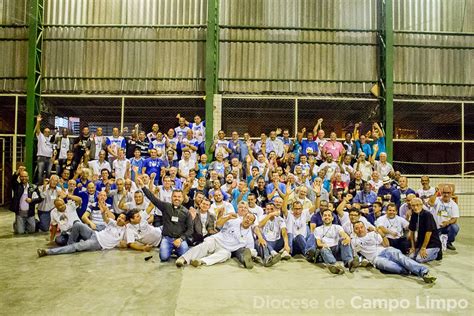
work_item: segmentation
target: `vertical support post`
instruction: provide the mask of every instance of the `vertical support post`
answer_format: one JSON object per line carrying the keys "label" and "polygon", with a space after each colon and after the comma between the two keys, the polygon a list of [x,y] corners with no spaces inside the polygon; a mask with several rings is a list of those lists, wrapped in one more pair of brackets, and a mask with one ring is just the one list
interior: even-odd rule
{"label": "vertical support post", "polygon": [[120,127],[120,131],[122,131],[123,133],[124,125],[124,119],[125,103],[125,97],[122,97],[121,100],[121,114]]}
{"label": "vertical support post", "polygon": [[465,111],[464,102],[462,102],[461,105],[461,139],[462,141],[461,146],[462,144],[461,151],[461,175],[462,179],[464,179],[465,173]]}
{"label": "vertical support post", "polygon": [[295,101],[295,111],[294,116],[295,114],[294,123],[294,129],[295,139],[298,133],[298,98],[296,98]]}
{"label": "vertical support post", "polygon": [[378,7],[379,31],[378,36],[379,47],[378,51],[379,57],[379,84],[381,87],[380,107],[381,111],[381,118],[384,123],[387,157],[388,161],[393,162],[393,96],[394,90],[393,79],[394,45],[393,24],[393,4],[392,0],[381,0]]}
{"label": "vertical support post", "polygon": [[218,82],[218,62],[219,28],[218,24],[219,8],[219,0],[208,0],[207,23],[206,45],[205,70],[205,111],[206,129],[205,142],[206,152],[209,156],[209,149],[212,144],[214,135],[213,125],[214,117],[214,96],[217,92]]}
{"label": "vertical support post", "polygon": [[15,105],[14,124],[14,130],[12,142],[12,170],[16,172],[17,166],[17,144],[18,124],[18,106],[19,98],[17,94],[15,97]]}
{"label": "vertical support post", "polygon": [[35,116],[40,112],[41,90],[42,53],[43,29],[43,6],[44,0],[30,0],[28,9],[29,19],[28,59],[27,86],[26,126],[26,137],[25,162],[26,168],[32,180],[34,149],[34,134]]}

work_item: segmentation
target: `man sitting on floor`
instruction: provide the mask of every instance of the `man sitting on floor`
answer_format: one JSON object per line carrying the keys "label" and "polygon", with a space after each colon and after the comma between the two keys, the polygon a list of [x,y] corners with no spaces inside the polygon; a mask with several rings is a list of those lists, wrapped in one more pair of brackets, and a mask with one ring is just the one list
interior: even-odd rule
{"label": "man sitting on floor", "polygon": [[176,260],[176,267],[182,267],[186,262],[196,267],[203,265],[211,265],[227,261],[231,256],[232,252],[244,247],[250,250],[245,255],[247,261],[251,262],[251,250],[255,252],[253,235],[251,227],[256,219],[255,215],[249,213],[241,220],[236,213],[231,213],[220,218],[217,222],[217,226],[222,228],[220,232],[205,239],[204,242],[190,249],[183,255]]}
{"label": "man sitting on floor", "polygon": [[354,231],[355,235],[352,239],[352,246],[355,251],[361,254],[373,264],[376,268],[380,270],[398,274],[407,274],[412,273],[422,278],[427,283],[433,283],[437,278],[429,274],[429,269],[415,261],[402,254],[400,250],[390,246],[388,239],[375,232],[368,232],[364,224],[360,221],[354,224]]}

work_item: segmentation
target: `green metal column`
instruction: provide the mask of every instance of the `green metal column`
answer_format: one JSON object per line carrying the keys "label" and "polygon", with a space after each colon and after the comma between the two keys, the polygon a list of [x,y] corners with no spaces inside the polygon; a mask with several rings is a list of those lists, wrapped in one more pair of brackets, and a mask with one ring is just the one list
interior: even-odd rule
{"label": "green metal column", "polygon": [[380,0],[379,7],[379,79],[379,83],[381,87],[381,96],[380,100],[382,119],[384,126],[386,141],[386,149],[388,161],[393,162],[393,90],[394,92],[393,79],[394,43],[393,30],[393,4],[392,0]]}
{"label": "green metal column", "polygon": [[209,156],[209,149],[212,144],[214,134],[213,125],[214,119],[213,115],[214,111],[214,96],[217,92],[218,72],[218,54],[219,36],[218,32],[219,0],[208,0],[207,28],[206,45],[205,92],[206,92],[205,101],[206,138],[205,136],[206,146],[206,152]]}
{"label": "green metal column", "polygon": [[34,136],[35,117],[40,111],[41,85],[41,61],[43,34],[43,8],[44,0],[29,0],[29,27],[28,62],[27,85],[26,127],[26,141],[25,160],[26,168],[32,180],[33,176],[34,142],[35,134]]}

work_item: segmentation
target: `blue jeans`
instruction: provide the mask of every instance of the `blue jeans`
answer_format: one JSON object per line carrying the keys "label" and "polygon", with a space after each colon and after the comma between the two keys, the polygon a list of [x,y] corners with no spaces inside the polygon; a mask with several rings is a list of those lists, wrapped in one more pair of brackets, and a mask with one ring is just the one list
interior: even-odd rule
{"label": "blue jeans", "polygon": [[292,256],[296,255],[297,254],[303,254],[303,256],[306,252],[305,251],[307,246],[307,242],[305,238],[301,235],[296,235],[298,236],[294,237],[293,234],[288,234],[288,239]]}
{"label": "blue jeans", "polygon": [[89,251],[95,251],[103,249],[98,242],[96,233],[92,232],[94,233],[87,239],[61,247],[56,248],[48,249],[46,251],[48,255],[52,255],[67,254],[76,252]]}
{"label": "blue jeans", "polygon": [[414,253],[410,255],[410,258],[415,260],[419,263],[425,263],[431,261],[436,260],[439,252],[440,250],[440,248],[427,248],[426,253],[427,251],[427,256],[426,258],[422,258],[419,253],[420,249],[416,249]]}
{"label": "blue jeans", "polygon": [[353,253],[350,244],[346,245],[343,245],[341,241],[339,241],[338,245],[328,248],[323,248],[321,249],[321,253],[323,260],[326,264],[335,264],[337,260],[335,259],[340,259],[346,264],[351,261],[353,260]]}
{"label": "blue jeans", "polygon": [[62,232],[60,235],[55,238],[55,243],[59,246],[64,246],[68,244],[69,236],[70,235],[66,232]]}
{"label": "blue jeans", "polygon": [[186,241],[182,241],[180,246],[176,248],[173,244],[175,238],[174,238],[167,236],[163,236],[160,247],[159,251],[160,259],[163,262],[168,261],[172,254],[174,249],[176,251],[176,255],[179,257],[183,255],[189,248],[187,243]]}
{"label": "blue jeans", "polygon": [[316,242],[315,237],[313,233],[310,233],[307,238],[306,243],[306,247],[304,251],[304,254],[309,253],[307,252],[311,250],[315,251],[316,249]]}
{"label": "blue jeans", "polygon": [[42,186],[45,177],[48,178],[50,177],[52,166],[51,158],[46,157],[42,156],[38,156],[37,159],[38,180],[38,184]]}
{"label": "blue jeans", "polygon": [[75,243],[81,240],[87,240],[91,238],[95,233],[90,227],[83,223],[78,221],[76,221],[73,225],[73,226],[69,232],[68,245]]}
{"label": "blue jeans", "polygon": [[39,220],[38,225],[38,229],[44,232],[45,232],[49,231],[51,218],[50,213],[51,212],[46,212],[38,210],[38,216]]}
{"label": "blue jeans", "polygon": [[17,215],[16,214],[14,225],[13,223],[14,233],[20,234],[29,233],[35,233],[36,223],[34,216],[28,217],[24,217]]}
{"label": "blue jeans", "polygon": [[454,242],[457,235],[459,231],[459,225],[455,224],[451,224],[447,226],[442,228],[441,228],[438,230],[440,235],[443,234],[447,234],[448,236],[448,241],[446,242],[450,243]]}
{"label": "blue jeans", "polygon": [[412,273],[416,275],[421,277],[429,272],[428,268],[424,266],[402,254],[400,250],[392,247],[388,247],[381,252],[374,260],[374,264],[377,269],[393,273],[400,274],[407,274]]}

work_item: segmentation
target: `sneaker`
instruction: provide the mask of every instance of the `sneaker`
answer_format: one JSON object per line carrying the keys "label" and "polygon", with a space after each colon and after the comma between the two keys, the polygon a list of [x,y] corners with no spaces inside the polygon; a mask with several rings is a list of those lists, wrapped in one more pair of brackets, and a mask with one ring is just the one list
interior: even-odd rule
{"label": "sneaker", "polygon": [[47,256],[47,253],[45,249],[37,249],[37,251],[38,257],[42,257]]}
{"label": "sneaker", "polygon": [[200,260],[191,260],[190,264],[194,267],[198,267],[198,266],[202,265],[202,261]]}
{"label": "sneaker", "polygon": [[267,260],[265,260],[264,265],[265,267],[269,267],[272,266],[281,260],[281,255],[279,254],[275,254],[277,255],[273,255],[267,258]]}
{"label": "sneaker", "polygon": [[252,258],[254,262],[262,265],[264,264],[263,259],[261,257],[257,256],[258,257],[254,257]]}
{"label": "sneaker", "polygon": [[446,248],[450,250],[454,250],[452,251],[456,250],[455,246],[451,243],[447,243],[447,244]]}
{"label": "sneaker", "polygon": [[308,262],[313,263],[315,263],[315,257],[316,253],[315,250],[312,249],[308,251],[305,255],[306,258]]}
{"label": "sneaker", "polygon": [[359,265],[359,258],[356,259],[358,260],[353,260],[349,262],[348,267],[349,265],[349,272],[353,273],[357,268]]}
{"label": "sneaker", "polygon": [[180,268],[184,266],[186,263],[185,259],[183,258],[185,257],[180,257],[176,260],[175,265],[176,263],[176,267]]}
{"label": "sneaker", "polygon": [[243,252],[243,263],[244,267],[248,269],[252,269],[253,267],[253,263],[250,249],[246,248]]}
{"label": "sneaker", "polygon": [[344,269],[339,266],[338,266],[334,264],[330,264],[332,265],[328,265],[328,268],[331,273],[336,274],[344,274]]}
{"label": "sneaker", "polygon": [[371,267],[373,266],[371,262],[364,258],[363,258],[361,262],[360,261],[360,266],[362,267],[369,268],[367,267]]}
{"label": "sneaker", "polygon": [[436,277],[432,275],[431,275],[429,272],[422,276],[422,277],[425,283],[433,283],[435,282],[437,278]]}
{"label": "sneaker", "polygon": [[291,259],[291,255],[285,250],[284,250],[281,255],[281,259],[284,260],[289,260]]}

